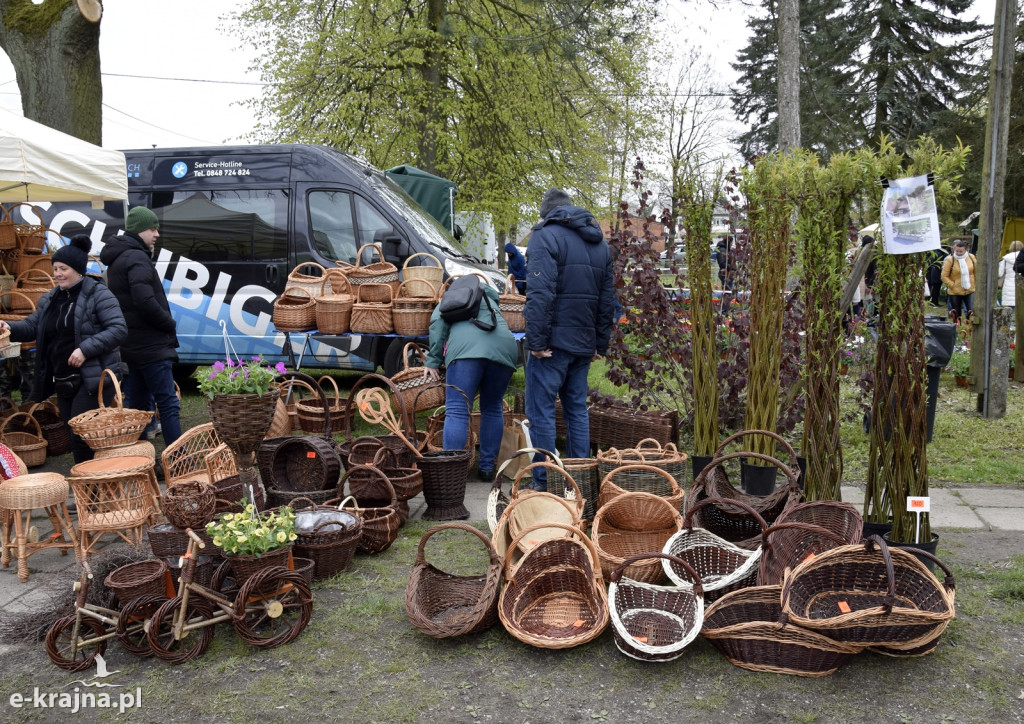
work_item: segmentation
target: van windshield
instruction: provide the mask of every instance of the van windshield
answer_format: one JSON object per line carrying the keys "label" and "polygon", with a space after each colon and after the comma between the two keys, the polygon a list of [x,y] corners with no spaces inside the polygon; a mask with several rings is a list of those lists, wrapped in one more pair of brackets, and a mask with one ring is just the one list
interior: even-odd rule
{"label": "van windshield", "polygon": [[433,246],[451,256],[475,261],[476,257],[468,253],[439,222],[427,213],[397,184],[384,176],[375,174],[368,176],[368,181],[393,210],[415,228],[417,232]]}

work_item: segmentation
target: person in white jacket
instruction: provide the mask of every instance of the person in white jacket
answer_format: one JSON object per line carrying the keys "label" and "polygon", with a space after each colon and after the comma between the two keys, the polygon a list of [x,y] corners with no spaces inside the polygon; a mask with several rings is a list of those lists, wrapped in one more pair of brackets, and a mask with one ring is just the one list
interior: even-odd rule
{"label": "person in white jacket", "polygon": [[1010,244],[1008,252],[1000,260],[998,268],[998,282],[1001,289],[1001,306],[1015,307],[1015,296],[1016,276],[1014,272],[1014,262],[1019,252],[1024,246],[1021,241],[1015,240]]}

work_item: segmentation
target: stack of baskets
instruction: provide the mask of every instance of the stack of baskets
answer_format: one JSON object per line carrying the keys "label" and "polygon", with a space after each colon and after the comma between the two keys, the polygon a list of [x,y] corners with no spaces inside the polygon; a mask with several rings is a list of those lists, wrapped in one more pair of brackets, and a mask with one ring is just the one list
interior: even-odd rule
{"label": "stack of baskets", "polygon": [[[355,300],[351,293],[351,287],[345,275],[339,270],[330,270],[325,273],[320,289],[320,293],[315,300],[315,318],[317,329],[324,334],[343,334],[349,331],[352,308]],[[328,294],[327,287],[330,283],[332,291]]]}
{"label": "stack of baskets", "polygon": [[281,296],[274,301],[272,317],[274,326],[281,331],[298,332],[317,330],[316,310],[316,303],[312,294],[305,288],[292,286],[285,289]]}
{"label": "stack of baskets", "polygon": [[[429,334],[431,316],[437,303],[436,292],[431,282],[424,280],[407,279],[400,284],[392,303],[392,314],[394,331],[398,334],[408,336],[421,336]],[[413,288],[427,287],[432,293],[428,295],[417,295],[412,293]]]}
{"label": "stack of baskets", "polygon": [[[18,206],[27,206],[39,221],[43,217],[42,211],[34,205],[23,202],[14,204],[4,209],[0,223],[0,259],[4,268],[11,274],[17,276],[31,269],[37,269],[43,272],[49,272],[51,254],[45,253],[50,230],[40,223],[16,223],[15,215],[16,211],[26,218],[23,212],[18,210]],[[59,235],[54,232],[55,238],[60,239]]]}
{"label": "stack of baskets", "polygon": [[525,295],[519,295],[512,275],[508,275],[506,282],[505,293],[499,294],[499,310],[511,332],[524,332],[526,328],[526,322],[524,314],[526,299]]}
{"label": "stack of baskets", "polygon": [[340,420],[345,410],[345,400],[340,397],[340,391],[336,382],[333,377],[326,375],[318,379],[318,385],[322,388],[325,381],[329,383],[335,394],[330,397],[324,397],[318,396],[296,400],[295,407],[299,428],[307,434],[324,434],[328,423],[327,416],[329,415],[332,420]]}

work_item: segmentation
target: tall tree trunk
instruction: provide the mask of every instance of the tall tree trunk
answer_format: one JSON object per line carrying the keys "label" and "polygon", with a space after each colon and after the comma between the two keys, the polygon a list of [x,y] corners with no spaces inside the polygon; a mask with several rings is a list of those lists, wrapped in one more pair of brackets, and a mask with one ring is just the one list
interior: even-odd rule
{"label": "tall tree trunk", "polygon": [[73,0],[51,0],[36,6],[29,0],[0,0],[0,45],[7,54],[14,68],[22,100],[23,113],[28,118],[97,145],[102,144],[102,90],[100,70],[99,41],[100,24],[86,21]]}
{"label": "tall tree trunk", "polygon": [[799,0],[779,0],[778,43],[778,125],[779,132],[778,147],[783,151],[800,147],[800,49]]}
{"label": "tall tree trunk", "polygon": [[419,146],[419,162],[422,169],[430,173],[438,174],[438,138],[441,132],[441,111],[444,73],[442,67],[444,56],[442,45],[443,41],[439,32],[447,0],[427,0],[426,27],[427,36],[423,50],[423,61],[420,65],[420,74],[424,87],[419,100],[420,135]]}

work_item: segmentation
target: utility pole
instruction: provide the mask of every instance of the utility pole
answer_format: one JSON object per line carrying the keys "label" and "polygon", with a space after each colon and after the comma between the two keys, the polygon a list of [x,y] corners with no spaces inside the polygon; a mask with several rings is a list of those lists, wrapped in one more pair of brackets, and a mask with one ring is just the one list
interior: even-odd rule
{"label": "utility pole", "polygon": [[[976,282],[977,290],[974,294],[974,316],[976,323],[973,329],[971,363],[973,382],[972,391],[978,393],[978,409],[985,418],[1005,416],[1007,379],[1008,347],[1004,337],[1009,320],[994,311],[996,276],[996,265],[1000,257],[1007,143],[1013,70],[1015,57],[1014,46],[1017,10],[1016,0],[997,0],[993,30],[993,52],[990,75],[989,106],[983,164],[980,225]],[[994,336],[1003,338],[1003,346],[994,348]],[[1003,370],[1001,379],[994,378],[993,370]],[[998,326],[1003,334],[993,335]]]}

